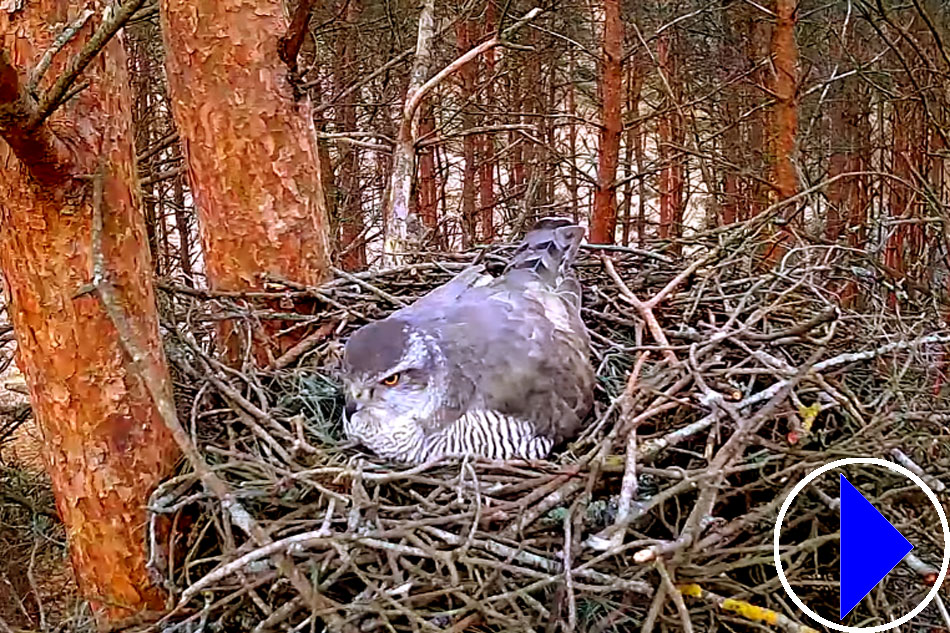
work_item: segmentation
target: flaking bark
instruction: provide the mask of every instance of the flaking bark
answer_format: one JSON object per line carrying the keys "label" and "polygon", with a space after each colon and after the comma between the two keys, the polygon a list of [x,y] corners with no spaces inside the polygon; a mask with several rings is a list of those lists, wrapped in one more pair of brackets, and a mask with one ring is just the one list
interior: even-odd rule
{"label": "flaking bark", "polygon": [[54,59],[39,86],[41,104],[97,29],[109,3],[94,1],[36,0],[17,13],[0,11],[0,141],[0,259],[18,345],[18,362],[30,389],[31,403],[44,439],[43,452],[61,518],[66,526],[71,561],[82,593],[109,618],[163,605],[162,595],[148,580],[144,542],[145,503],[155,484],[170,472],[179,454],[139,376],[131,370],[114,328],[96,294],[82,292],[92,278],[90,235],[92,212],[86,178],[101,162],[110,166],[103,191],[103,205],[108,211],[104,228],[104,256],[122,308],[127,311],[130,328],[147,354],[144,360],[169,395],[170,385],[159,335],[144,224],[134,181],[130,94],[124,53],[119,41],[110,40],[79,76],[89,86],[47,118],[24,88],[26,71],[38,63],[61,29],[86,11],[94,15]]}
{"label": "flaking bark", "polygon": [[617,210],[615,181],[619,159],[619,151],[622,128],[621,116],[622,86],[623,25],[621,20],[619,0],[604,0],[604,10],[603,55],[601,73],[602,118],[600,135],[597,188],[595,192],[591,234],[591,241],[595,243],[611,244],[615,241],[617,218]]}
{"label": "flaking bark", "polygon": [[173,112],[182,138],[189,178],[196,202],[209,280],[214,289],[241,290],[261,288],[266,274],[311,286],[325,280],[329,269],[329,245],[326,203],[309,101],[295,101],[286,68],[278,55],[279,40],[289,29],[279,1],[223,0],[199,5],[183,0],[162,0],[160,7],[166,48],[166,66]]}
{"label": "flaking bark", "polygon": [[[236,291],[262,289],[269,278],[309,285],[321,284],[329,274],[329,225],[324,176],[310,102],[305,97],[296,102],[287,67],[279,56],[281,37],[289,30],[280,1],[224,0],[197,5],[186,0],[162,0],[160,4],[170,101],[182,142],[189,180],[195,201],[208,279],[213,289]],[[280,336],[286,322],[268,321],[255,333],[254,354],[259,364],[268,364],[307,334],[302,328]],[[234,362],[243,355],[244,336],[234,336],[227,321],[220,327],[221,342]],[[304,313],[314,308],[305,301],[295,302],[293,308]]]}
{"label": "flaking bark", "polygon": [[797,178],[794,162],[798,121],[797,89],[798,75],[798,51],[795,37],[796,15],[798,0],[776,0],[776,23],[773,34],[772,49],[775,76],[774,81],[774,91],[776,98],[773,121],[774,129],[773,135],[775,163],[774,170],[774,185],[779,200],[791,197],[797,192]]}

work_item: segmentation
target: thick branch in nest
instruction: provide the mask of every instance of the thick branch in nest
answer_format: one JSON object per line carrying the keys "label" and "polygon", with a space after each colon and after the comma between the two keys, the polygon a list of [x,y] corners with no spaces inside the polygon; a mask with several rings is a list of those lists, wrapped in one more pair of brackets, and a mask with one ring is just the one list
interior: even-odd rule
{"label": "thick branch in nest", "polygon": [[[110,279],[103,248],[103,184],[105,168],[101,166],[93,181],[93,210],[92,233],[93,267],[92,284],[117,332],[122,346],[130,358],[133,368],[143,381],[165,424],[208,491],[214,495],[228,513],[234,525],[243,531],[259,546],[267,546],[274,541],[242,505],[226,483],[208,465],[179,421],[173,399],[164,379],[156,373],[154,365],[148,361],[148,355],[136,338]],[[324,611],[327,621],[337,630],[346,630],[344,623],[335,612],[338,607],[332,600],[314,591],[308,579],[295,565],[290,557],[280,551],[272,557],[275,565],[313,609]]]}

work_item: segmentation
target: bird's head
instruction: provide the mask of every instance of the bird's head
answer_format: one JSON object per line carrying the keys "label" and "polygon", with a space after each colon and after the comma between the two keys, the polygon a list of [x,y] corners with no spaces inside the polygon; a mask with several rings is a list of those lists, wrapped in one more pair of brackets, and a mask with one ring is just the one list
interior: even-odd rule
{"label": "bird's head", "polygon": [[344,349],[343,378],[346,401],[344,428],[346,435],[382,457],[410,462],[412,453],[420,447],[424,437],[424,423],[433,416],[442,401],[446,382],[445,362],[434,341],[405,320],[389,318],[363,326],[351,336]]}

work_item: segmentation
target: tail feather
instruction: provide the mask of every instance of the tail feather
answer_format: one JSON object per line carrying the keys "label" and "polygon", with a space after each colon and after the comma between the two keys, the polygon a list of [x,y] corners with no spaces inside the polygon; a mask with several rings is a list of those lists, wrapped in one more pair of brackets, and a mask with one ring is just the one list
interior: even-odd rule
{"label": "tail feather", "polygon": [[523,241],[516,251],[507,267],[506,272],[513,270],[532,270],[543,280],[553,286],[558,286],[565,277],[572,277],[570,269],[585,233],[583,228],[564,218],[549,217],[540,219],[527,233]]}

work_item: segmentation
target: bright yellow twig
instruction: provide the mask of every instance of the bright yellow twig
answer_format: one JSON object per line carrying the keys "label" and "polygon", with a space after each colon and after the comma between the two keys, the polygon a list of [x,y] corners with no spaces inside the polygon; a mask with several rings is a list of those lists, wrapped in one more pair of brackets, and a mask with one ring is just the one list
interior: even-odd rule
{"label": "bright yellow twig", "polygon": [[680,593],[685,596],[700,599],[750,620],[777,626],[790,633],[818,633],[815,629],[798,623],[782,614],[770,609],[753,605],[746,601],[733,598],[726,598],[703,589],[697,584],[684,584],[678,586]]}

